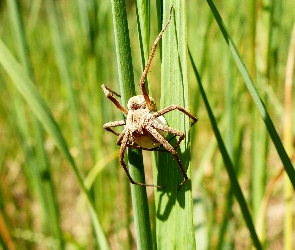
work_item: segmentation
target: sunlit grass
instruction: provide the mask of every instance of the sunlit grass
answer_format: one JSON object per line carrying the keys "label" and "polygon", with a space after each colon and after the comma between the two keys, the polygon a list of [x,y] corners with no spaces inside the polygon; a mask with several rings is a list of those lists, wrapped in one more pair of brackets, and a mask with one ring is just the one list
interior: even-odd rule
{"label": "sunlit grass", "polygon": [[[160,43],[148,76],[149,87],[160,108],[172,104],[180,90],[186,92],[178,101],[200,120],[190,131],[190,144],[183,143],[180,150],[186,147],[193,152],[182,160],[190,160],[191,176],[187,189],[166,197],[161,191],[148,188],[145,209],[149,209],[150,218],[141,218],[150,228],[148,245],[143,244],[140,230],[146,230],[137,217],[138,197],[130,187],[128,180],[118,161],[118,148],[115,144],[116,137],[101,128],[105,122],[122,119],[124,115],[102,94],[101,83],[122,94],[121,102],[125,105],[128,98],[140,90],[137,85],[150,48],[162,25],[161,11],[165,12],[163,22],[165,22],[172,1],[161,2],[141,3],[128,2],[127,6],[130,46],[123,54],[129,56],[130,68],[120,64],[114,31],[114,16],[111,1],[17,1],[11,0],[1,6],[0,46],[0,122],[1,151],[0,156],[0,245],[7,249],[19,248],[28,249],[45,247],[52,248],[92,248],[113,249],[155,246],[170,241],[176,246],[185,242],[182,237],[176,238],[173,234],[194,230],[197,249],[242,249],[259,244],[255,236],[257,232],[261,246],[271,249],[292,246],[292,221],[294,214],[291,209],[283,211],[284,197],[290,197],[286,204],[291,208],[294,191],[291,185],[284,186],[285,179],[295,183],[293,167],[286,153],[293,159],[291,139],[294,126],[291,119],[284,120],[285,115],[291,114],[293,100],[285,103],[285,82],[294,82],[292,75],[293,68],[286,73],[287,60],[292,61],[291,33],[295,18],[293,0],[262,3],[255,1],[242,4],[232,0],[216,2],[216,11],[210,1],[188,1],[185,7],[174,1],[175,11],[171,27],[177,32],[187,31],[187,42],[204,91],[202,95],[189,59],[185,60],[186,34],[181,34],[177,52],[184,71],[184,86],[175,87],[169,77],[175,73],[165,59],[170,53],[171,30],[164,33],[164,47]],[[148,182],[162,185],[168,175],[179,174],[179,178],[169,178],[168,185],[177,189],[180,174],[174,163],[164,168],[146,169]],[[175,127],[183,125],[175,121],[178,115],[167,115],[168,124]],[[211,114],[204,105],[204,95],[210,105]],[[287,174],[284,178],[278,176],[283,166]],[[133,86],[131,92],[124,87],[124,81]],[[160,213],[172,209],[164,220]],[[127,71],[129,79],[122,77],[120,70]],[[161,207],[166,200],[177,203]],[[125,1],[112,1],[121,4],[120,10],[124,9]],[[152,160],[148,157],[144,160],[147,168]],[[165,224],[176,227],[165,232]],[[283,145],[279,139],[285,133]],[[184,196],[186,200],[184,207],[181,201]],[[189,208],[192,197],[193,210]],[[222,16],[223,25],[217,17]],[[192,233],[188,241],[194,238]]]}

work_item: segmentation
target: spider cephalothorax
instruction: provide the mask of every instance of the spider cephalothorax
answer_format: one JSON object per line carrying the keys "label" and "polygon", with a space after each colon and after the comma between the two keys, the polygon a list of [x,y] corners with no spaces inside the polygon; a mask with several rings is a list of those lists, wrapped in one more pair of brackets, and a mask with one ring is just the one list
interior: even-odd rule
{"label": "spider cephalothorax", "polygon": [[[158,117],[154,118],[155,111],[157,111],[156,105],[153,98],[149,96],[151,104],[151,111],[147,106],[143,95],[138,95],[130,98],[127,105],[128,109],[128,113],[126,119],[126,127],[128,127],[130,132],[132,135],[131,140],[132,140],[131,144],[135,143],[139,146],[144,149],[152,149],[157,147],[161,145],[156,138],[149,133],[148,128],[149,126],[153,126],[155,123],[158,124],[166,125],[166,121],[163,116]],[[166,137],[168,133],[164,131],[158,130],[157,131],[161,136]]]}
{"label": "spider cephalothorax", "polygon": [[[115,96],[121,96],[104,85],[102,87],[104,93],[126,116],[126,120],[116,121],[107,123],[103,126],[106,130],[111,132],[118,136],[116,144],[121,146],[119,160],[127,175],[131,183],[144,186],[150,186],[163,187],[159,186],[135,182],[132,178],[124,161],[124,155],[127,147],[131,147],[148,150],[155,150],[161,145],[168,151],[172,153],[180,169],[184,179],[180,184],[178,190],[188,178],[180,160],[180,158],[176,150],[179,145],[184,138],[184,133],[168,126],[163,116],[165,114],[176,109],[182,112],[188,116],[193,120],[192,125],[197,122],[197,118],[181,107],[176,105],[172,105],[157,111],[156,105],[154,99],[148,95],[145,85],[145,80],[158,43],[171,20],[172,12],[172,8],[171,6],[169,20],[161,31],[154,43],[148,62],[140,80],[140,84],[142,95],[133,96],[128,100],[127,109],[121,105]],[[165,139],[169,133],[179,137],[179,138],[174,147]],[[118,126],[126,126],[121,133],[118,133],[112,129]]]}
{"label": "spider cephalothorax", "polygon": [[150,101],[151,108],[149,109],[147,106],[145,99],[143,95],[136,95],[138,96],[131,97],[128,102],[127,104],[127,108],[130,110],[145,109],[146,109],[150,111],[156,111],[157,109],[154,99],[150,96],[148,96]]}

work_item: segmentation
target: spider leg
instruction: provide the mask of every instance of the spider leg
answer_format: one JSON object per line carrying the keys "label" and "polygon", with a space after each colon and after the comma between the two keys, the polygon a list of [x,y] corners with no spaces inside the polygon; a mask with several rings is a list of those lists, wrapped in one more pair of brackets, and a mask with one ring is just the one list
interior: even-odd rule
{"label": "spider leg", "polygon": [[121,96],[115,92],[111,90],[106,86],[103,83],[101,86],[106,97],[112,101],[116,106],[119,109],[124,113],[127,114],[128,112],[128,110],[122,106],[119,102],[114,96],[115,95],[119,97]]}
{"label": "spider leg", "polygon": [[[126,129],[124,129],[119,135],[118,133],[118,137],[116,143],[116,144],[120,146],[122,145],[122,140],[126,132]],[[129,138],[128,136],[128,139],[126,143],[126,147],[134,148],[136,149],[140,149],[149,150],[144,148],[143,148],[135,143],[130,143],[128,142]],[[150,150],[152,150],[151,148]]]}
{"label": "spider leg", "polygon": [[114,127],[126,125],[126,121],[125,120],[121,120],[119,121],[109,122],[103,125],[103,128],[110,132],[111,132],[116,135],[119,136],[119,133],[118,133],[111,128]]}
{"label": "spider leg", "polygon": [[[154,148],[145,148],[138,145],[136,143],[134,144],[127,143],[126,146],[132,148],[139,149],[147,151],[151,151],[166,152],[166,153],[169,152],[168,150],[164,148],[164,149],[159,148],[164,146],[162,145],[157,146]],[[170,140],[172,139],[176,136],[174,136],[168,141],[172,141]],[[121,145],[120,141],[118,145],[121,146]]]}
{"label": "spider leg", "polygon": [[[126,148],[127,147],[138,149],[143,149],[143,148],[136,144],[131,144],[127,142],[126,144]],[[121,142],[118,142],[117,145],[121,146]]]}
{"label": "spider leg", "polygon": [[[103,126],[107,131],[111,132],[116,135],[118,136],[116,143],[119,146],[121,146],[123,137],[126,131],[126,129],[125,129],[120,133],[117,132],[112,129],[111,127],[121,126],[126,125],[126,121],[124,120],[120,120],[122,121],[116,121],[107,123]],[[127,142],[126,145],[128,147],[137,149],[141,149],[153,151],[155,149],[149,149],[143,148],[140,146],[136,144],[131,144]],[[157,148],[160,146],[156,147]]]}
{"label": "spider leg", "polygon": [[[165,152],[169,152],[165,149],[161,149],[159,148],[163,145],[160,145],[154,148],[146,148],[142,147],[135,143],[136,144],[133,144],[127,143],[126,146],[132,148],[144,150],[149,151],[154,151]],[[121,146],[121,142],[120,141],[118,145]]]}
{"label": "spider leg", "polygon": [[[162,145],[158,145],[160,146],[156,146],[155,148],[144,148],[139,146],[140,148],[140,149],[148,151],[155,151],[168,153],[169,152],[166,148],[162,149],[160,148],[164,146]],[[170,140],[171,141],[177,136],[175,135],[169,139],[168,141],[170,144]],[[174,147],[175,149],[178,147]]]}
{"label": "spider leg", "polygon": [[178,164],[178,166],[181,171],[182,175],[183,175],[184,179],[180,184],[177,190],[179,191],[181,187],[188,179],[187,175],[184,169],[180,160],[180,158],[177,152],[173,147],[171,144],[169,144],[167,140],[161,135],[157,131],[154,127],[150,126],[146,128],[158,141],[159,142],[170,152],[172,153]]}
{"label": "spider leg", "polygon": [[124,137],[124,136],[126,133],[126,129],[124,129],[119,135],[118,133],[118,137],[116,143],[119,147],[120,146],[122,145],[122,141]]}
{"label": "spider leg", "polygon": [[165,131],[173,134],[177,136],[179,136],[179,138],[177,142],[174,147],[174,149],[177,149],[181,142],[184,138],[185,137],[183,132],[180,131],[173,128],[169,127],[165,125],[154,122],[154,123],[151,125],[155,128],[159,130]]}
{"label": "spider leg", "polygon": [[162,29],[155,41],[152,47],[150,55],[148,61],[140,79],[140,84],[141,90],[148,108],[150,110],[152,110],[152,108],[148,93],[147,92],[145,84],[145,79],[147,75],[152,61],[155,54],[156,49],[161,38],[168,26],[171,21],[172,16],[173,4],[170,9],[170,15],[168,20],[166,24]]}
{"label": "spider leg", "polygon": [[120,138],[122,142],[121,144],[119,160],[121,165],[125,171],[128,178],[131,183],[137,185],[144,186],[148,186],[160,188],[164,188],[161,186],[151,184],[147,184],[143,183],[135,182],[132,178],[129,172],[126,164],[124,161],[124,155],[127,147],[127,143],[131,134],[129,130],[127,129],[125,129],[119,136],[119,137],[117,141],[118,143]]}
{"label": "spider leg", "polygon": [[165,149],[164,149],[159,148],[163,146],[162,145],[158,145],[160,146],[156,146],[155,148],[146,148],[140,147],[140,149],[148,151],[152,151],[165,152],[169,152]]}
{"label": "spider leg", "polygon": [[[124,129],[119,135],[117,139],[116,144],[120,146],[122,145],[122,141],[126,132],[127,129]],[[134,143],[129,143],[128,141],[130,136],[129,136],[127,141],[126,143],[126,147],[128,147],[138,149],[144,149],[138,145]]]}
{"label": "spider leg", "polygon": [[[126,129],[125,129],[120,133],[118,133],[109,127],[112,127],[126,125],[126,121],[125,120],[121,120],[121,121],[110,122],[105,124],[104,125],[103,127],[108,131],[113,133],[118,136],[116,143],[119,146],[121,146],[122,142],[122,140],[126,132]],[[139,149],[142,149],[139,145],[135,144],[131,144],[127,142],[126,145],[128,147]]]}
{"label": "spider leg", "polygon": [[191,118],[194,121],[191,124],[192,127],[198,120],[196,117],[191,114],[186,110],[182,107],[177,105],[169,105],[171,106],[167,106],[167,107],[162,109],[158,111],[153,114],[154,118],[156,118],[171,111],[176,110],[176,109],[182,112]]}
{"label": "spider leg", "polygon": [[[107,131],[111,132],[116,135],[118,136],[116,143],[119,146],[121,146],[122,140],[124,135],[126,131],[126,129],[125,129],[120,133],[118,133],[112,129],[110,128],[112,127],[126,125],[126,121],[124,120],[120,120],[122,121],[116,121],[107,123],[103,126]],[[136,144],[131,144],[127,142],[126,145],[128,147],[139,149],[143,149],[143,148]]]}
{"label": "spider leg", "polygon": [[112,90],[108,87],[106,85],[102,84],[103,91],[105,89],[118,97],[121,97],[121,95]]}

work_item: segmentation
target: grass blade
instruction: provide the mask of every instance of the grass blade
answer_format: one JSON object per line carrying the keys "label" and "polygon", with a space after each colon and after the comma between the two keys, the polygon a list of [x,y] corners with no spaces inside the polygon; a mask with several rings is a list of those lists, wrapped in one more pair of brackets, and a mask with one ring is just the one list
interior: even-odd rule
{"label": "grass blade", "polygon": [[[136,3],[137,22],[138,24],[139,40],[141,53],[142,67],[142,71],[143,71],[150,53],[149,47],[150,29],[150,1],[148,0],[137,0]],[[147,85],[147,80],[146,83]]]}
{"label": "grass blade", "polygon": [[241,74],[257,108],[265,124],[269,134],[274,144],[280,158],[288,175],[294,190],[295,188],[295,171],[276,130],[271,119],[263,102],[261,99],[259,94],[249,74],[233,41],[228,33],[226,28],[219,13],[216,8],[212,0],[207,0],[207,1],[216,20],[222,33],[225,40],[229,47],[231,53]]}
{"label": "grass blade", "polygon": [[[44,221],[46,234],[51,234],[54,238],[58,239],[60,249],[64,249],[64,244],[65,244],[62,233],[57,199],[55,193],[53,180],[51,177],[51,170],[47,153],[45,149],[44,136],[43,137],[44,131],[41,125],[37,119],[33,116],[32,123],[32,136],[30,133],[30,127],[25,116],[23,101],[17,92],[13,97],[15,105],[14,106],[15,117],[17,117],[16,122],[22,145],[26,159],[26,168],[28,168],[25,172],[29,173],[31,179],[34,184],[32,188],[33,189],[37,190],[38,197],[43,208]],[[17,1],[13,0],[8,2],[8,7],[13,25],[17,50],[23,66],[27,74],[33,78],[33,71],[30,62],[27,42],[26,38],[19,5]],[[29,146],[28,142],[31,135],[35,140],[35,146]],[[32,151],[35,152],[33,155]]]}
{"label": "grass blade", "polygon": [[[112,0],[112,5],[114,28],[116,49],[117,55],[118,71],[122,102],[122,104],[126,107],[127,102],[131,97],[135,95],[135,90],[131,52],[129,34],[126,9],[125,1],[121,0]],[[148,201],[145,187],[134,185],[131,184],[132,200],[134,212],[134,220],[136,229],[137,241],[137,249],[152,249],[153,247],[149,215]],[[128,152],[129,170],[132,177],[135,181],[143,183],[145,182],[144,168],[143,163],[142,154],[140,150],[132,149],[128,148]]]}
{"label": "grass blade", "polygon": [[[189,120],[185,115],[177,111],[173,111],[166,114],[165,117],[170,127],[172,127],[185,133],[186,137],[177,150],[189,179],[178,192],[177,189],[183,178],[176,162],[171,153],[158,153],[157,158],[157,169],[153,172],[157,172],[157,184],[165,186],[165,190],[157,190],[156,195],[156,227],[157,249],[195,249],[196,247],[193,224],[193,219],[191,181],[190,149]],[[178,1],[174,5],[172,19],[162,38],[162,61],[161,108],[174,104],[179,105],[188,110],[188,90],[187,67],[186,6],[185,1]],[[169,11],[172,1],[164,1],[163,16],[163,23],[167,22],[169,15]]]}
{"label": "grass blade", "polygon": [[80,163],[84,162],[83,148],[82,145],[80,133],[80,124],[78,114],[78,105],[77,96],[73,84],[72,77],[70,71],[70,66],[68,62],[66,53],[65,52],[64,46],[61,39],[62,37],[58,24],[58,19],[55,8],[54,1],[50,0],[46,0],[46,7],[48,15],[50,31],[52,39],[52,42],[55,54],[56,62],[62,82],[65,84],[69,101],[70,110],[72,119],[71,126],[73,138],[72,139],[75,144],[79,149],[79,153]]}
{"label": "grass blade", "polygon": [[72,168],[82,190],[82,191],[86,196],[89,203],[91,215],[92,215],[92,221],[95,227],[95,231],[98,237],[98,244],[105,249],[109,249],[108,244],[106,239],[101,228],[100,223],[94,211],[92,202],[89,194],[85,186],[84,186],[82,178],[77,168],[74,160],[70,153],[69,149],[65,140],[61,132],[48,107],[45,102],[39,94],[35,86],[31,81],[22,68],[19,63],[15,60],[10,52],[0,39],[0,63],[12,79],[15,87],[28,103],[33,113],[38,119],[41,123],[45,129],[53,138],[56,144],[61,151],[64,155]]}
{"label": "grass blade", "polygon": [[245,199],[242,192],[241,188],[237,179],[232,161],[228,153],[220,133],[212,110],[209,103],[204,89],[201,82],[201,79],[197,70],[191,54],[189,53],[190,59],[198,82],[200,91],[208,113],[213,130],[218,143],[219,148],[223,158],[224,164],[228,173],[231,184],[232,189],[238,202],[248,228],[252,238],[254,244],[257,249],[262,249],[260,242],[256,233],[252,219]]}
{"label": "grass blade", "polygon": [[[289,155],[291,156],[294,152],[292,144],[292,115],[294,112],[292,105],[292,90],[293,84],[292,86],[294,72],[295,52],[295,23],[294,23],[292,31],[291,39],[290,43],[287,63],[286,67],[285,90],[285,106],[284,129],[284,144]],[[293,197],[294,193],[290,182],[285,175],[286,179],[284,189],[285,202],[284,235],[285,245],[285,249],[292,249],[294,245],[294,238],[291,236],[294,231],[294,216],[292,211],[294,206],[293,201]]]}

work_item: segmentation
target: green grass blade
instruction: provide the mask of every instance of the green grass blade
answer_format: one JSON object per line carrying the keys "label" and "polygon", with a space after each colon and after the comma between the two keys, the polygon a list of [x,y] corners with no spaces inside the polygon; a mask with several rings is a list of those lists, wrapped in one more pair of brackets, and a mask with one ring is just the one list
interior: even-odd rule
{"label": "green grass blade", "polygon": [[44,233],[51,235],[58,240],[55,246],[63,250],[65,244],[62,232],[57,201],[54,188],[53,178],[51,178],[51,170],[44,146],[44,140],[43,135],[44,131],[41,126],[41,125],[37,119],[33,119],[33,127],[35,130],[33,134],[37,145],[33,148],[28,142],[32,135],[30,134],[26,117],[27,115],[24,108],[23,100],[18,93],[15,93],[13,97],[14,105],[14,117],[16,117],[16,125],[18,129],[18,132],[26,160],[24,171],[29,180],[28,183],[32,191],[38,198],[43,209],[42,214],[44,222]]}
{"label": "green grass blade", "polygon": [[[122,100],[122,104],[126,107],[127,102],[129,98],[135,95],[135,91],[133,71],[130,43],[129,34],[125,1],[121,0],[112,0],[112,4],[114,28],[117,57],[119,80]],[[152,241],[148,203],[147,199],[146,188],[141,186],[131,185],[132,198],[134,213],[134,220],[136,229],[137,243],[137,249],[152,249],[153,244]],[[133,149],[128,149],[129,172],[135,181],[144,183],[145,181],[144,169],[141,151]]]}
{"label": "green grass blade", "polygon": [[225,40],[229,47],[229,49],[244,80],[249,92],[250,93],[257,108],[265,124],[269,134],[274,144],[280,158],[282,162],[292,184],[295,190],[295,171],[289,158],[286,152],[278,134],[263,102],[261,99],[257,90],[239,53],[232,39],[228,33],[226,28],[219,13],[216,8],[212,0],[207,0],[207,1],[216,20],[222,33]]}
{"label": "green grass blade", "polygon": [[[227,193],[227,197],[226,199],[227,201],[223,211],[222,212],[223,216],[221,225],[219,230],[218,237],[218,241],[216,249],[219,250],[224,249],[225,245],[225,243],[229,241],[228,238],[226,241],[226,234],[228,230],[230,222],[229,218],[233,212],[234,193],[232,189],[232,188],[229,187],[229,189]],[[239,175],[241,163],[240,164],[241,159],[243,143],[244,138],[245,128],[243,127],[240,131],[238,138],[238,144],[235,148],[235,152],[233,154],[234,166],[236,166],[235,172],[236,170],[237,175]],[[229,239],[234,241],[234,238]]]}
{"label": "green grass blade", "polygon": [[[289,155],[294,155],[293,143],[292,122],[292,114],[294,113],[294,109],[292,103],[293,95],[292,90],[293,86],[292,82],[294,82],[294,71],[293,71],[295,63],[295,23],[294,23],[292,31],[287,62],[286,68],[285,89],[285,106],[284,129],[284,144]],[[290,182],[287,178],[287,176],[283,177],[287,179],[284,184],[285,211],[284,222],[284,233],[285,249],[292,249],[294,245],[294,237],[291,236],[294,231],[294,219],[293,210],[294,206],[293,202],[294,198],[294,192]]]}
{"label": "green grass blade", "polygon": [[93,217],[94,211],[90,196],[85,187],[81,176],[77,168],[74,160],[70,153],[69,149],[65,140],[61,132],[48,107],[45,102],[39,94],[35,86],[31,81],[22,68],[19,63],[15,60],[10,52],[0,39],[0,63],[13,80],[14,85],[19,92],[23,97],[29,105],[33,113],[38,119],[41,123],[45,129],[53,138],[56,144],[61,151],[64,155],[72,168],[75,174],[83,193],[85,194],[88,200],[91,210],[92,220],[95,226],[96,232],[98,236],[98,245],[105,247],[102,249],[109,249],[108,244],[103,233],[101,229],[100,223],[97,217],[97,215]]}
{"label": "green grass blade", "polygon": [[52,38],[53,50],[54,48],[56,62],[62,82],[64,83],[66,87],[72,121],[71,123],[72,135],[73,135],[72,139],[75,144],[79,149],[79,154],[80,162],[83,163],[84,161],[83,149],[80,134],[80,124],[78,114],[78,102],[76,93],[73,84],[73,82],[70,70],[70,66],[66,52],[65,47],[61,39],[63,37],[58,24],[58,19],[55,8],[54,1],[50,0],[46,0],[46,8],[48,15],[49,24],[50,30],[50,34]]}
{"label": "green grass blade", "polygon": [[238,202],[248,228],[252,238],[254,244],[257,249],[262,249],[261,245],[255,230],[254,226],[248,207],[237,178],[232,161],[228,153],[220,133],[212,110],[209,103],[198,72],[194,62],[192,56],[189,51],[190,59],[196,76],[200,91],[208,113],[213,130],[218,143],[219,148],[223,158],[224,164],[226,168],[231,184],[232,189]]}
{"label": "green grass blade", "polygon": [[136,3],[136,7],[137,19],[138,27],[139,39],[141,54],[142,68],[142,72],[146,64],[150,52],[149,48],[150,28],[150,1],[148,0],[143,1],[141,0],[137,0]]}
{"label": "green grass blade", "polygon": [[[165,186],[165,190],[158,189],[156,193],[156,227],[157,249],[195,249],[196,247],[193,224],[193,219],[191,181],[190,148],[190,133],[189,135],[190,122],[187,116],[177,110],[168,113],[165,116],[169,126],[184,132],[186,136],[177,151],[180,156],[181,160],[189,179],[177,192],[179,184],[183,181],[183,177],[173,156],[171,153],[158,153],[157,158],[157,169],[153,172],[157,172],[157,185]],[[174,104],[181,106],[188,110],[188,102],[189,96],[188,91],[187,62],[186,6],[185,1],[179,1],[174,4],[172,19],[162,38],[162,65],[161,104],[159,109]],[[165,1],[163,12],[163,23],[165,24],[169,17],[169,11],[172,4],[171,1]],[[175,140],[171,142],[174,146]]]}
{"label": "green grass blade", "polygon": [[[24,170],[30,174],[33,185],[32,189],[37,190],[38,198],[41,202],[43,210],[45,229],[46,234],[50,234],[58,240],[60,249],[64,249],[64,240],[62,232],[59,213],[57,204],[58,204],[54,187],[53,179],[50,177],[51,171],[47,154],[45,148],[44,139],[43,135],[44,131],[41,125],[37,119],[33,116],[32,123],[33,128],[30,135],[29,126],[25,118],[26,114],[23,108],[23,100],[20,99],[20,95],[17,93],[12,96],[15,104],[14,109],[17,123],[18,132],[20,136],[22,145],[26,159],[26,166],[29,170]],[[33,70],[29,58],[28,47],[23,24],[19,5],[16,0],[8,1],[8,7],[14,30],[16,47],[22,64],[27,74],[33,77]],[[35,140],[35,146],[29,146],[28,142],[31,135]]]}
{"label": "green grass blade", "polygon": [[[251,208],[254,221],[257,222],[261,205],[265,191],[267,176],[267,163],[269,152],[269,138],[267,130],[256,108],[255,104],[251,102],[249,113],[251,114],[251,191]],[[271,67],[267,55],[271,53],[271,49],[269,45],[271,44],[271,37],[269,33],[274,27],[269,26],[272,22],[270,18],[273,8],[268,4],[269,8],[257,8],[256,12],[252,9],[251,14],[252,12],[251,43],[251,47],[250,51],[251,59],[251,64],[249,64],[249,73],[254,80],[259,91],[263,90],[263,86],[272,85],[269,74]],[[262,97],[267,107],[268,101],[268,96],[262,91]],[[261,233],[260,236],[261,243],[264,244],[265,233]],[[256,9],[254,2],[251,7]],[[267,76],[265,77],[258,77],[260,76]]]}
{"label": "green grass blade", "polygon": [[23,24],[21,19],[21,15],[19,7],[18,1],[14,0],[10,1],[8,1],[8,7],[10,16],[14,31],[15,37],[15,42],[21,63],[25,68],[26,71],[28,75],[32,76],[33,74],[31,65],[29,61],[28,48],[26,41]]}
{"label": "green grass blade", "polygon": [[39,94],[36,88],[25,73],[23,69],[16,60],[15,60],[10,52],[0,39],[0,62],[3,67],[12,78],[15,86],[29,104],[33,112],[36,116],[42,123],[48,132],[49,131],[55,140],[58,146],[64,154],[69,162],[74,165],[74,161],[72,157],[69,152],[67,145],[49,109],[42,98]]}

